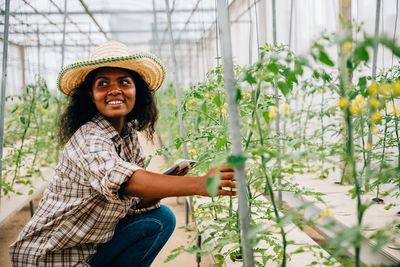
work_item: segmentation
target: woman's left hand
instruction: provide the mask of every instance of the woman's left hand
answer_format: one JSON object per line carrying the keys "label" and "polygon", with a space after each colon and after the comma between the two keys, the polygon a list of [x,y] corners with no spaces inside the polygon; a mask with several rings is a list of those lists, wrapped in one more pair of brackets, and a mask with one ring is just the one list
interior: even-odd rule
{"label": "woman's left hand", "polygon": [[182,169],[179,167],[177,167],[170,175],[180,176],[184,176],[189,172],[190,168],[186,167]]}

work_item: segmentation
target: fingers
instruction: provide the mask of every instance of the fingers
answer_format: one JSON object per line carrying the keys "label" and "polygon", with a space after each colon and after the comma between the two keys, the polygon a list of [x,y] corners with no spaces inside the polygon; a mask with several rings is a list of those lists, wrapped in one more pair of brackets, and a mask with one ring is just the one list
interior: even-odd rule
{"label": "fingers", "polygon": [[190,168],[186,167],[184,168],[177,173],[178,176],[184,176],[189,172]]}
{"label": "fingers", "polygon": [[236,183],[230,180],[222,180],[219,185],[220,189],[221,187],[225,187],[236,188]]}
{"label": "fingers", "polygon": [[236,191],[225,190],[223,189],[219,189],[217,195],[222,196],[235,196],[237,195]]}
{"label": "fingers", "polygon": [[223,180],[233,180],[234,176],[234,172],[220,172],[219,175],[222,181]]}
{"label": "fingers", "polygon": [[226,164],[218,166],[220,172],[232,172],[234,171],[229,165]]}
{"label": "fingers", "polygon": [[173,171],[172,171],[170,175],[178,175],[179,171],[180,173],[180,168],[178,167]]}

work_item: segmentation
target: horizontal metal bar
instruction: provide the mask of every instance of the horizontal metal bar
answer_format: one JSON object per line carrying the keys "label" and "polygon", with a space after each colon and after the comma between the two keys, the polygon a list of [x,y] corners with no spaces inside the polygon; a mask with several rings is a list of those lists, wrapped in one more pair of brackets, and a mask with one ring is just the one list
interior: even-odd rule
{"label": "horizontal metal bar", "polygon": [[[147,41],[149,42],[136,42],[132,43],[128,42],[124,42],[125,45],[132,46],[147,45],[151,45],[153,44],[152,41]],[[50,44],[46,43],[48,44],[40,44],[40,47],[48,47],[46,48],[53,47],[60,47],[63,45],[60,43]],[[65,47],[88,47],[88,44],[84,44],[80,43],[82,44],[65,44]],[[196,40],[181,40],[181,41],[176,44],[191,44],[196,43]],[[23,46],[27,48],[37,47],[39,45],[37,44],[20,44],[14,43],[12,44]],[[159,45],[169,45],[169,42],[165,42],[161,44]],[[93,44],[90,45],[93,46]]]}
{"label": "horizontal metal bar", "polygon": [[[151,33],[154,31],[151,29],[140,30],[136,29],[131,29],[133,30],[119,30],[105,31],[105,32],[110,34],[119,33]],[[94,31],[67,31],[66,34],[103,34],[102,32]],[[9,34],[35,34],[39,33],[36,31],[14,31],[10,30]],[[38,31],[42,34],[62,34],[62,32],[60,31]],[[183,30],[186,32],[201,32],[204,30],[199,28],[197,29],[189,29]],[[158,29],[159,33],[163,31],[163,29]],[[174,31],[181,31],[181,29],[177,29]],[[0,35],[4,33],[0,32]]]}
{"label": "horizontal metal bar", "polygon": [[[121,10],[92,10],[91,13],[94,14],[100,15],[123,14],[135,15],[136,14],[152,14],[154,10],[129,10],[123,9]],[[38,14],[34,12],[17,12],[13,11],[15,12],[10,12],[10,15],[18,15],[16,16],[23,15],[64,15],[62,14],[61,14],[57,11],[50,11],[42,12]],[[68,15],[86,15],[88,14],[84,11],[68,11]],[[176,9],[172,12],[177,13],[187,13],[192,12],[192,9]],[[211,8],[202,8],[204,9],[199,9],[196,11],[201,12],[215,12],[215,9]],[[167,11],[163,9],[159,9],[161,10],[157,10],[154,12],[160,13],[164,13]],[[4,16],[4,12],[2,9],[0,13],[0,14]]]}

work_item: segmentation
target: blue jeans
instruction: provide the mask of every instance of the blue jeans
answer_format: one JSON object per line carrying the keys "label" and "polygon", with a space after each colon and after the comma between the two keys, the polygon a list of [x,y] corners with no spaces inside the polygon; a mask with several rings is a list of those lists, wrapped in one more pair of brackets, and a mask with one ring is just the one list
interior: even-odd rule
{"label": "blue jeans", "polygon": [[138,215],[128,215],[119,222],[117,226],[113,237],[110,241],[98,245],[96,254],[90,260],[88,264],[95,267],[106,266],[116,266],[121,267],[130,266],[150,266],[157,255],[169,238],[174,230],[176,222],[175,217],[171,210],[162,204],[160,208]]}

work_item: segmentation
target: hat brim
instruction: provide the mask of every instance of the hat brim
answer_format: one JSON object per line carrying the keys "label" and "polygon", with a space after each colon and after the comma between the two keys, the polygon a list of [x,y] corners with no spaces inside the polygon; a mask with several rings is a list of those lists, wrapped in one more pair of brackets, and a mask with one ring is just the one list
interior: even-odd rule
{"label": "hat brim", "polygon": [[165,67],[157,57],[149,53],[139,53],[128,56],[114,57],[80,62],[69,65],[62,69],[57,80],[57,86],[59,90],[65,94],[70,96],[74,94],[73,89],[83,82],[88,74],[93,70],[102,67],[115,67],[127,69],[137,72],[144,80],[149,85],[149,89],[153,91],[157,90],[161,85],[165,78]]}

